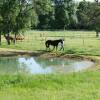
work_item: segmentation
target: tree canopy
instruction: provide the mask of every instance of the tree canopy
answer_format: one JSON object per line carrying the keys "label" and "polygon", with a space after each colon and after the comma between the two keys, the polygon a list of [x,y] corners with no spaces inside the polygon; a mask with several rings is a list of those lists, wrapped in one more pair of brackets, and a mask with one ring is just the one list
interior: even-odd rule
{"label": "tree canopy", "polygon": [[[9,36],[10,33],[12,33],[16,34],[21,30],[25,28],[27,28],[31,26],[31,22],[32,22],[31,18],[34,16],[34,12],[30,10],[29,10],[31,5],[26,1],[28,0],[6,0],[1,4],[0,11],[0,20],[1,24],[0,25],[2,30],[1,31],[5,34]],[[8,44],[10,44],[9,37],[8,39]]]}
{"label": "tree canopy", "polygon": [[84,29],[95,30],[96,32],[96,36],[98,37],[99,36],[100,28],[100,3],[97,1],[93,3],[88,2],[84,1],[80,2],[78,7],[77,14],[78,19],[79,23],[78,22],[79,29]]}

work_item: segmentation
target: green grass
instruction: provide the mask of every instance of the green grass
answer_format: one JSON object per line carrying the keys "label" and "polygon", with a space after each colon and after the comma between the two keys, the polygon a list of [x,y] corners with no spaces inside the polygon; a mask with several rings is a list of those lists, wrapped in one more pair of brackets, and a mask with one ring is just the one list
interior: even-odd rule
{"label": "green grass", "polygon": [[97,70],[96,72],[90,72],[74,73],[66,75],[38,75],[34,76],[18,75],[13,76],[5,75],[1,77],[0,78],[0,99],[3,100],[99,100],[100,98],[100,78],[100,74]]}
{"label": "green grass", "polygon": [[5,40],[4,38],[2,42],[2,46],[0,46],[0,47],[5,48],[10,48],[19,49],[26,50],[35,51],[39,51],[37,52],[45,50],[45,40],[50,39],[56,39],[63,38],[65,39],[65,43],[64,45],[65,49],[64,53],[71,54],[75,54],[80,55],[78,54],[89,55],[100,55],[100,38],[96,38],[95,36],[95,32],[91,31],[27,31],[23,34],[25,34],[25,40],[22,42],[19,41],[15,46],[13,43],[9,46],[7,44]]}

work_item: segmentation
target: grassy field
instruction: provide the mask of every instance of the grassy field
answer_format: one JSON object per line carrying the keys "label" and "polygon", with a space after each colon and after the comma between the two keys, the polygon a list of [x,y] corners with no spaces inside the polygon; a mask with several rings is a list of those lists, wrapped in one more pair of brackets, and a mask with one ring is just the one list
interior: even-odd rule
{"label": "grassy field", "polygon": [[38,51],[44,51],[45,49],[45,40],[50,39],[56,39],[63,38],[65,39],[65,43],[64,45],[65,49],[64,53],[71,54],[77,54],[92,55],[100,55],[100,38],[96,38],[95,36],[95,32],[91,31],[27,31],[23,34],[25,34],[25,40],[22,41],[24,42],[19,41],[15,46],[13,43],[9,46],[7,44],[4,38],[2,41],[2,46],[0,47],[5,48],[9,48],[20,49],[25,50],[36,51],[40,52]]}
{"label": "grassy field", "polygon": [[[88,70],[84,72],[75,73],[67,74],[68,75],[64,74],[58,75],[59,74],[43,75],[1,75],[0,78],[0,100],[100,100],[100,69],[100,65],[98,64],[94,67],[98,67],[98,69],[92,70]],[[27,50],[37,52],[41,52],[41,51],[45,52],[45,46],[44,44],[46,39],[56,39],[63,38],[65,39],[65,43],[64,45],[65,49],[64,53],[63,51],[58,51],[58,53],[72,54],[79,55],[83,55],[94,56],[100,60],[100,56],[99,58],[100,52],[100,38],[96,38],[95,36],[95,32],[85,31],[39,31],[29,31],[25,32],[25,40],[22,42],[20,41],[15,45],[12,43],[9,47],[6,43],[5,39],[3,37],[1,48],[10,48],[22,50]]]}
{"label": "grassy field", "polygon": [[100,75],[99,71],[94,71],[96,72],[91,72],[75,73],[67,75],[45,75],[27,76],[23,75],[9,76],[7,75],[0,77],[0,99],[3,100],[100,100],[100,80]]}

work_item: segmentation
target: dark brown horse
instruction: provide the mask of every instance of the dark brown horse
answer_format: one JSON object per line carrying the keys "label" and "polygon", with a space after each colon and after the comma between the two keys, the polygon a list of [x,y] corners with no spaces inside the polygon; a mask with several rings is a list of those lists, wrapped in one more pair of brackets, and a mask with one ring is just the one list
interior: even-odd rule
{"label": "dark brown horse", "polygon": [[60,39],[56,40],[48,40],[45,42],[46,50],[48,47],[50,51],[50,45],[53,46],[53,50],[54,50],[56,46],[56,52],[57,50],[59,42],[61,45],[60,51],[62,48],[64,51],[64,45],[63,47],[64,43],[64,39]]}
{"label": "dark brown horse", "polygon": [[14,37],[10,36],[4,35],[5,39],[10,41],[13,42],[14,42]]}
{"label": "dark brown horse", "polygon": [[19,40],[21,41],[24,40],[24,37],[22,37],[18,35],[17,35],[15,39],[13,36],[10,36],[4,35],[5,39],[10,41],[14,43],[15,41],[16,39],[16,41]]}

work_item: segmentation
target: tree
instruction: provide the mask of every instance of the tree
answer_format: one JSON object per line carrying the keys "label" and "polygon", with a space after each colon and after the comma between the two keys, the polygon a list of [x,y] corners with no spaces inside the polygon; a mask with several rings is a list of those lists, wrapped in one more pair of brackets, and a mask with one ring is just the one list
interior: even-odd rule
{"label": "tree", "polygon": [[61,1],[56,1],[55,8],[55,27],[58,29],[62,29],[66,26],[68,26],[72,23],[72,19],[74,22],[73,16],[75,11],[74,7],[75,7],[73,0],[59,0]]}
{"label": "tree", "polygon": [[100,27],[100,3],[94,3],[90,5],[89,8],[88,12],[89,20],[89,25],[92,27],[90,28],[94,28],[92,29],[96,31],[96,37],[99,37]]}
{"label": "tree", "polygon": [[97,31],[96,32],[96,37],[99,37],[100,25],[100,2],[99,4],[98,0],[94,0],[97,1],[92,3],[88,2],[85,1],[85,0],[81,2],[80,2],[78,7],[77,10],[78,8],[77,12],[78,22],[79,28],[84,29],[89,29]]}
{"label": "tree", "polygon": [[79,29],[89,29],[89,24],[88,26],[89,18],[88,13],[89,7],[89,3],[84,0],[85,1],[80,2],[77,8],[77,13],[76,11],[78,20],[78,25]]}
{"label": "tree", "polygon": [[1,41],[2,29],[2,19],[3,21],[1,14],[1,9],[3,2],[3,0],[0,0],[0,44],[1,46]]}
{"label": "tree", "polygon": [[30,20],[32,16],[31,14],[30,14],[33,10],[31,6],[29,1],[25,0],[5,0],[2,5],[1,8],[1,16],[3,20],[2,21],[2,32],[6,35],[8,36],[7,41],[8,45],[10,45],[10,41],[9,37],[10,33],[14,33],[15,35],[15,41],[16,39],[16,35],[17,35],[19,31],[23,29],[31,26],[31,20]]}
{"label": "tree", "polygon": [[0,46],[1,44],[1,40],[2,28],[2,17],[0,15]]}
{"label": "tree", "polygon": [[51,18],[53,12],[53,8],[51,4],[51,1],[49,0],[36,0],[34,1],[35,5],[35,10],[38,16],[38,26],[36,26],[40,29],[45,29],[50,28],[50,24]]}
{"label": "tree", "polygon": [[95,11],[97,12],[97,16],[95,15],[94,25],[95,27],[94,28],[96,32],[96,37],[99,37],[100,27],[100,4],[99,0],[95,0],[96,4],[96,8]]}
{"label": "tree", "polygon": [[96,32],[96,37],[99,37],[100,27],[100,16],[99,16],[95,19],[94,28]]}

